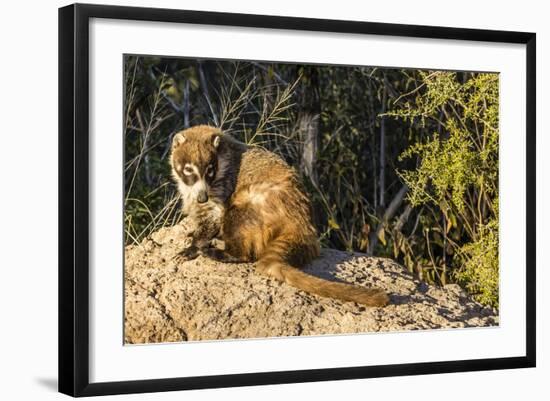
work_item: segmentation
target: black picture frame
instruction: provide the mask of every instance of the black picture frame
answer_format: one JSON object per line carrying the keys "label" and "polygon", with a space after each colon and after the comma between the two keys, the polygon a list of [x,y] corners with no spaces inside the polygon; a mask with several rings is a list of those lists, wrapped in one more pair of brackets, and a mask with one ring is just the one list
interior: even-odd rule
{"label": "black picture frame", "polygon": [[[59,391],[72,396],[86,396],[242,386],[410,375],[534,367],[536,363],[535,311],[536,249],[535,161],[536,107],[536,34],[531,33],[394,24],[257,15],[98,5],[74,4],[59,9],[59,309]],[[89,141],[88,121],[89,71],[89,22],[91,18],[151,21],[246,27],[412,37],[524,44],[526,48],[526,149],[527,153],[526,232],[526,352],[524,356],[516,357],[373,366],[359,366],[338,368],[187,377],[113,382],[89,383],[89,258]]]}

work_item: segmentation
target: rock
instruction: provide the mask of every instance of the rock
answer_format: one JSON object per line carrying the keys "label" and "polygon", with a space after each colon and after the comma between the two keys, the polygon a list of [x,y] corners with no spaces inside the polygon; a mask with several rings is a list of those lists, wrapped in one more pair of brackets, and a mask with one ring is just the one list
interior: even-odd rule
{"label": "rock", "polygon": [[327,279],[344,281],[367,287],[375,285],[384,289],[390,294],[391,304],[383,308],[373,308],[312,295],[256,273],[253,264],[223,264],[201,256],[196,259],[177,264],[171,259],[189,244],[188,230],[184,222],[173,227],[161,229],[138,245],[127,246],[125,254],[125,343],[143,343],[329,334],[448,328],[499,325],[498,311],[483,306],[471,299],[456,284],[443,287],[430,286],[415,279],[405,268],[391,260],[329,249],[323,249],[320,257],[304,269],[307,273]]}

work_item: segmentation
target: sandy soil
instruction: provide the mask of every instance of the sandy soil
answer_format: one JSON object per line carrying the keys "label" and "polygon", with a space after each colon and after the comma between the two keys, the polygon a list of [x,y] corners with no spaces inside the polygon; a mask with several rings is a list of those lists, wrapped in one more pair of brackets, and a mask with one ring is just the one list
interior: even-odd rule
{"label": "sandy soil", "polygon": [[370,257],[363,254],[324,249],[321,257],[304,270],[311,274],[333,280],[339,280],[366,286],[375,285],[387,290],[391,297],[391,304],[384,308],[372,308],[311,295],[255,273],[253,264],[222,264],[203,257],[178,264],[172,260],[173,256],[188,244],[187,229],[184,222],[173,227],[161,229],[139,245],[127,246],[125,254],[125,343],[141,343],[327,334],[488,326],[498,325],[498,311],[484,307],[470,298],[456,285],[441,287],[429,286],[414,279],[405,268],[389,259]]}

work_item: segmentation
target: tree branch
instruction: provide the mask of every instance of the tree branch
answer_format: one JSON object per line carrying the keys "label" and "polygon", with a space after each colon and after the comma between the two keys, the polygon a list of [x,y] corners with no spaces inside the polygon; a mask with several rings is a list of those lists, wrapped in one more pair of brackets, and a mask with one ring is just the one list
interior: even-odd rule
{"label": "tree branch", "polygon": [[379,235],[384,228],[388,221],[394,216],[401,204],[405,196],[409,189],[405,183],[391,201],[375,231],[370,234],[370,238],[369,245],[367,252],[368,254],[372,254],[378,242]]}

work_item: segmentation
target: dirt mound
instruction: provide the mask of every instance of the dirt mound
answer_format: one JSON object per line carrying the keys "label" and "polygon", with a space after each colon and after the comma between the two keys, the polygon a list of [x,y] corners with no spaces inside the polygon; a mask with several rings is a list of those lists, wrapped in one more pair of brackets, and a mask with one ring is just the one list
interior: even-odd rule
{"label": "dirt mound", "polygon": [[450,328],[498,325],[498,313],[493,309],[484,307],[470,298],[456,285],[441,287],[429,286],[414,279],[405,268],[391,260],[329,249],[322,250],[321,257],[304,270],[310,274],[332,280],[339,280],[364,286],[376,285],[390,292],[391,304],[384,308],[372,308],[311,295],[255,273],[253,264],[224,264],[202,257],[178,264],[171,259],[189,243],[188,231],[184,223],[173,227],[161,229],[140,244],[126,247],[125,258],[125,343],[141,343],[306,335],[384,331]]}

